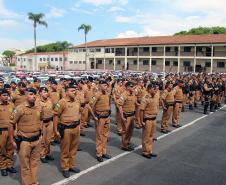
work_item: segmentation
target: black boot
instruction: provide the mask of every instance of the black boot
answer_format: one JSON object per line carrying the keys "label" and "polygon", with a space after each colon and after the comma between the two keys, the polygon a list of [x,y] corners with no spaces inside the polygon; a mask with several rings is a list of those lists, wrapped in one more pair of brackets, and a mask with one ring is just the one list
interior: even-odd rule
{"label": "black boot", "polygon": [[193,110],[193,107],[190,103],[189,108],[189,110]]}
{"label": "black boot", "polygon": [[214,104],[212,103],[210,103],[210,112],[214,112]]}
{"label": "black boot", "polygon": [[194,103],[194,107],[196,108],[197,107],[197,103]]}
{"label": "black boot", "polygon": [[204,105],[204,114],[207,114],[208,106],[210,104],[206,103]]}
{"label": "black boot", "polygon": [[183,105],[181,111],[181,112],[185,112],[184,107]]}

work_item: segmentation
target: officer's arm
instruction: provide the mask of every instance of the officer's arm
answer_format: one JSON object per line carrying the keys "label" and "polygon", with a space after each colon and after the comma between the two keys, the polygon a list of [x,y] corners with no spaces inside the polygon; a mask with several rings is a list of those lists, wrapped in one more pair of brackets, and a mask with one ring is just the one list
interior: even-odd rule
{"label": "officer's arm", "polygon": [[90,105],[88,104],[87,103],[87,107],[91,114],[93,118],[97,121],[98,119],[95,115]]}
{"label": "officer's arm", "polygon": [[140,113],[140,119],[142,125],[144,121],[144,109],[145,109],[147,104],[144,96],[141,101],[141,105],[138,110]]}
{"label": "officer's arm", "polygon": [[63,111],[64,107],[62,101],[59,101],[54,108],[53,124],[54,127],[53,130],[55,134],[59,135],[58,132],[59,134],[57,127],[58,129],[58,125],[59,119],[58,120],[59,116],[59,114],[60,116]]}
{"label": "officer's arm", "polygon": [[18,124],[18,121],[20,118],[22,114],[22,110],[20,109],[15,109],[11,115],[10,120],[9,128],[8,130],[10,142],[13,146],[15,148],[16,148],[16,144],[14,140],[14,127],[15,129],[17,122]]}

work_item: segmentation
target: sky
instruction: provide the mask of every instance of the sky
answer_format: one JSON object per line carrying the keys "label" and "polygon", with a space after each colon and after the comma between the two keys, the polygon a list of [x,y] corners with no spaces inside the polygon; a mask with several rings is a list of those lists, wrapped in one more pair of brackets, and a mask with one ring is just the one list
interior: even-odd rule
{"label": "sky", "polygon": [[177,32],[200,26],[226,26],[226,0],[139,0],[0,0],[0,53],[5,50],[13,48],[22,49],[30,49],[33,45],[33,31],[32,22],[27,17],[28,12],[41,13],[45,14],[44,20],[48,23],[48,29],[43,26],[38,26],[37,31],[37,41],[38,45],[59,41],[68,41],[75,45],[84,42],[84,36],[82,31],[78,32],[78,27],[82,24],[89,24],[93,27],[88,36],[88,41],[111,38],[135,37],[144,36],[171,35]]}

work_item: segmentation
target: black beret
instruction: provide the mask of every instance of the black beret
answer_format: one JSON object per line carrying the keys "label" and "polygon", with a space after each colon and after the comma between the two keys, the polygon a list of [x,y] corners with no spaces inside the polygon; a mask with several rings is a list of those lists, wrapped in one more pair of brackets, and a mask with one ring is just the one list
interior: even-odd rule
{"label": "black beret", "polygon": [[26,84],[22,82],[19,82],[18,85],[18,87],[26,88]]}
{"label": "black beret", "polygon": [[48,92],[48,89],[45,87],[41,87],[39,90],[39,92],[45,91]]}
{"label": "black beret", "polygon": [[1,78],[0,77],[0,82],[4,82],[5,81]]}
{"label": "black beret", "polygon": [[34,93],[36,96],[37,92],[36,89],[32,88],[28,88],[27,87],[26,92]]}
{"label": "black beret", "polygon": [[65,78],[60,78],[60,81],[65,81],[67,79]]}
{"label": "black beret", "polygon": [[4,84],[4,88],[7,89],[5,88],[10,88],[12,87],[8,84]]}
{"label": "black beret", "polygon": [[78,83],[84,84],[83,80],[78,80]]}
{"label": "black beret", "polygon": [[10,84],[14,84],[17,85],[16,82],[12,81],[11,82]]}
{"label": "black beret", "polygon": [[101,80],[100,79],[99,84],[107,84],[108,85],[107,81],[105,80]]}
{"label": "black beret", "polygon": [[151,83],[147,86],[147,89],[150,89],[155,87],[155,85]]}
{"label": "black beret", "polygon": [[52,84],[57,85],[57,81],[56,80],[52,80],[51,83]]}
{"label": "black beret", "polygon": [[65,89],[73,88],[77,88],[77,83],[69,83],[67,87]]}
{"label": "black beret", "polygon": [[4,94],[8,94],[8,91],[6,89],[2,88],[0,90],[0,95]]}
{"label": "black beret", "polygon": [[41,80],[37,78],[34,78],[34,82],[41,82]]}
{"label": "black beret", "polygon": [[134,87],[134,84],[132,82],[128,81],[127,83],[126,81],[125,87]]}

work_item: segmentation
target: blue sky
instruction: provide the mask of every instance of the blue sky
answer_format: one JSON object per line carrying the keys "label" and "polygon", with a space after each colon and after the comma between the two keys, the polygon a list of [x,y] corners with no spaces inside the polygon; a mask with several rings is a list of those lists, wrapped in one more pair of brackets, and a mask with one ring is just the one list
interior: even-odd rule
{"label": "blue sky", "polygon": [[191,0],[187,1],[183,0],[0,0],[0,52],[9,48],[13,48],[26,49],[32,47],[33,43],[33,36],[32,23],[27,18],[27,12],[41,13],[45,14],[45,20],[48,24],[48,28],[38,26],[38,44],[43,44],[51,42],[66,40],[74,44],[78,44],[84,41],[83,33],[77,31],[78,26],[83,23],[92,25],[92,29],[88,36],[88,41],[107,38],[146,36],[165,35],[170,35],[176,32],[189,29],[193,27],[202,26],[226,26],[226,0]]}

